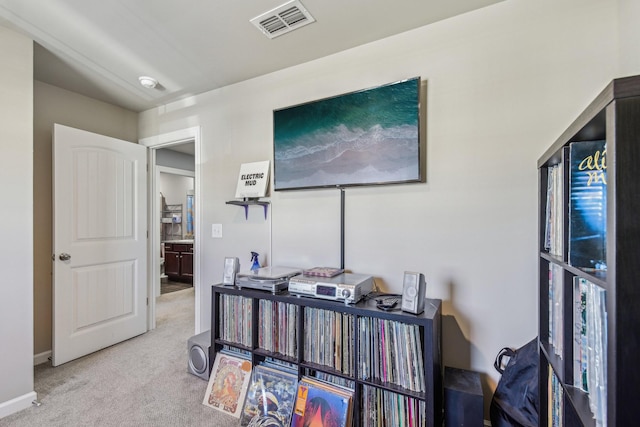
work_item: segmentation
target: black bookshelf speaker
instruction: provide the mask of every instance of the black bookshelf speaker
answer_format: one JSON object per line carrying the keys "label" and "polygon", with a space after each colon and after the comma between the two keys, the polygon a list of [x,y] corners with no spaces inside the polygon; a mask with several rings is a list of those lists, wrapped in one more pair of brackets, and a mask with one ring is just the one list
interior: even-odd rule
{"label": "black bookshelf speaker", "polygon": [[403,285],[402,302],[401,307],[402,311],[417,314],[424,312],[425,302],[426,284],[424,276],[422,273],[408,272],[404,272]]}
{"label": "black bookshelf speaker", "polygon": [[445,423],[445,427],[484,427],[483,412],[483,393],[479,373],[467,370],[449,367],[445,367],[444,378],[444,401]]}
{"label": "black bookshelf speaker", "polygon": [[211,331],[205,331],[188,339],[188,372],[205,380],[209,380],[210,371],[209,352],[211,337]]}

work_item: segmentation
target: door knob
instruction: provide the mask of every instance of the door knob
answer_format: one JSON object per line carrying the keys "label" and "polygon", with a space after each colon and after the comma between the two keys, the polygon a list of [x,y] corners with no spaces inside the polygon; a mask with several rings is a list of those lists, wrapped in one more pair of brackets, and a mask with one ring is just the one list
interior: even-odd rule
{"label": "door knob", "polygon": [[59,259],[62,261],[66,261],[71,259],[71,255],[66,253],[62,253],[59,255]]}

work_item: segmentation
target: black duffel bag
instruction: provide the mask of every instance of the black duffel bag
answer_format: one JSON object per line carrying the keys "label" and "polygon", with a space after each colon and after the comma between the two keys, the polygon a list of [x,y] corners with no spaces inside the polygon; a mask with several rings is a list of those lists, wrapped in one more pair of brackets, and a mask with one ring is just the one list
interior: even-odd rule
{"label": "black duffel bag", "polygon": [[[538,369],[539,359],[537,337],[517,350],[506,347],[499,352],[494,363],[495,368],[502,376],[494,393],[490,406],[490,416],[492,427],[538,427]],[[509,357],[505,368],[502,361],[505,357]]]}

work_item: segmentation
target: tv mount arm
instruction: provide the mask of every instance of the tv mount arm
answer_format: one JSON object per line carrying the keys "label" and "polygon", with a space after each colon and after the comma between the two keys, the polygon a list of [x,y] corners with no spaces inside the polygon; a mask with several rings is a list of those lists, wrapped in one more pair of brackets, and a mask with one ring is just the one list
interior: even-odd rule
{"label": "tv mount arm", "polygon": [[344,254],[345,242],[345,190],[343,187],[339,187],[341,194],[341,203],[340,216],[341,214],[340,223],[340,268],[343,269],[345,268],[345,258]]}

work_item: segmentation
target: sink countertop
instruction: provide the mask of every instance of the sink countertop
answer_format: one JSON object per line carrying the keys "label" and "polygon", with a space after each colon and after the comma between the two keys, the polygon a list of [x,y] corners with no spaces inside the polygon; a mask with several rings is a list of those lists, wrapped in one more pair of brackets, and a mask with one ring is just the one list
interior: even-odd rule
{"label": "sink countertop", "polygon": [[184,239],[182,240],[166,240],[161,242],[164,243],[170,243],[187,244],[193,244],[195,240],[191,239]]}

